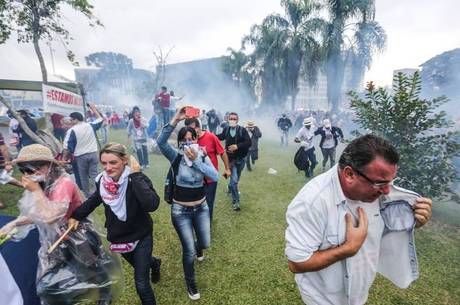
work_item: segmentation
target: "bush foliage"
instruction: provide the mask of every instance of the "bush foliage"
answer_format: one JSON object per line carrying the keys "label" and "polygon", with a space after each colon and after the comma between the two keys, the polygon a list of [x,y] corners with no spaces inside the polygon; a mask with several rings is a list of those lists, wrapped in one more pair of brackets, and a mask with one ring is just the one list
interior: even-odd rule
{"label": "bush foliage", "polygon": [[[385,138],[395,145],[401,156],[399,167],[397,184],[405,188],[416,191],[426,196],[440,199],[450,195],[456,196],[451,188],[452,184],[459,179],[452,161],[453,157],[460,155],[460,144],[455,140],[460,134],[458,130],[454,130],[454,122],[448,119],[445,111],[437,111],[438,107],[447,102],[447,98],[443,96],[432,99],[424,99],[420,97],[421,87],[421,78],[417,72],[412,76],[407,76],[401,72],[394,76],[393,89],[394,93],[390,94],[386,88],[376,88],[372,82],[368,83],[364,96],[360,96],[355,92],[350,92],[351,102],[351,108],[356,112],[355,122],[359,124],[362,129]],[[354,132],[360,135],[360,130]]]}

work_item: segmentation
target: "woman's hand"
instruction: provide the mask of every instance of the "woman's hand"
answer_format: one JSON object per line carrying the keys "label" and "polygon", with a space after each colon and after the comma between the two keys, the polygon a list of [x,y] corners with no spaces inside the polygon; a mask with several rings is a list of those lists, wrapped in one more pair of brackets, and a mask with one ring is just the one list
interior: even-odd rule
{"label": "woman's hand", "polygon": [[198,156],[198,152],[191,148],[185,148],[184,152],[187,157],[192,161],[194,161]]}
{"label": "woman's hand", "polygon": [[7,224],[0,228],[0,236],[5,236],[9,234],[16,226],[16,222],[14,221],[12,221],[8,223]]}
{"label": "woman's hand", "polygon": [[79,223],[79,221],[75,219],[71,218],[69,218],[68,223],[68,228],[71,228],[73,230],[77,230]]}
{"label": "woman's hand", "polygon": [[130,159],[130,161],[131,173],[141,172],[141,168],[139,163],[131,154]]}
{"label": "woman's hand", "polygon": [[171,125],[175,126],[179,122],[185,119],[186,119],[186,110],[185,112],[186,106],[179,108],[176,112],[176,113],[171,122]]}
{"label": "woman's hand", "polygon": [[36,191],[41,190],[39,183],[34,181],[26,176],[22,176],[21,182],[22,180],[22,186],[26,189],[31,192],[35,192]]}

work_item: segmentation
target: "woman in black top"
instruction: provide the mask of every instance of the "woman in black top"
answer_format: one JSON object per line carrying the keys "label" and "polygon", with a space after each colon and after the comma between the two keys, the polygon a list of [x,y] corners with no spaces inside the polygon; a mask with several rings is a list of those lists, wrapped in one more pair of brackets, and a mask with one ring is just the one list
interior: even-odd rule
{"label": "woman in black top", "polygon": [[135,286],[143,305],[156,305],[155,297],[149,279],[149,271],[151,270],[151,282],[158,282],[161,260],[152,257],[153,241],[152,235],[153,229],[153,222],[149,213],[154,211],[158,208],[160,200],[153,187],[150,179],[140,171],[140,166],[135,160],[131,160],[131,166],[128,165],[129,161],[125,146],[117,143],[108,143],[100,152],[100,161],[104,170],[96,179],[97,190],[78,208],[74,211],[69,222],[69,226],[77,227],[79,222],[87,216],[102,203],[104,205],[107,233],[107,238],[111,244],[110,249],[121,254],[134,269]]}

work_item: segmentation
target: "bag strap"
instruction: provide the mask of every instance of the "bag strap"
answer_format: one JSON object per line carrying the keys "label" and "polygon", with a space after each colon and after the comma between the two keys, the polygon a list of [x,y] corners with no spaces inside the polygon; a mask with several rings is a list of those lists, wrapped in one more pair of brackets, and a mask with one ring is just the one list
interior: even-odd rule
{"label": "bag strap", "polygon": [[174,185],[175,183],[176,177],[178,173],[179,166],[183,156],[181,154],[177,154],[177,155],[172,164],[171,163],[172,170],[173,168],[173,172],[174,178],[173,176]]}

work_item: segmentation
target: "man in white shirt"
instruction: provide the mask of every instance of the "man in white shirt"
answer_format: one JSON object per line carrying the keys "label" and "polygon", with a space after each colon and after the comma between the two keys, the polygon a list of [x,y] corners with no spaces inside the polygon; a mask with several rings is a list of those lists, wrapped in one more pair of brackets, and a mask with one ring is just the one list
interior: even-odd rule
{"label": "man in white shirt", "polygon": [[82,114],[78,112],[74,112],[70,114],[71,124],[73,125],[67,132],[63,143],[64,151],[64,160],[70,160],[70,154],[74,156],[82,191],[88,199],[95,188],[95,179],[98,174],[99,159],[97,154],[98,146],[95,131],[101,127],[103,123],[103,118],[94,105],[88,104],[93,113],[96,115],[96,119],[90,123],[85,122]]}
{"label": "man in white shirt", "polygon": [[305,152],[307,155],[309,162],[309,166],[306,168],[305,173],[306,177],[312,177],[314,173],[314,169],[318,163],[316,159],[315,148],[313,143],[313,139],[315,135],[315,129],[313,123],[313,117],[306,117],[303,122],[303,127],[298,131],[296,136],[294,140],[296,143],[300,143],[302,147],[304,147]]}
{"label": "man in white shirt", "polygon": [[[396,176],[399,156],[393,146],[383,139],[373,135],[367,135],[356,139],[347,146],[340,159],[339,164],[307,183],[289,205],[286,215],[288,226],[286,230],[286,254],[290,271],[294,273],[304,303],[310,305],[363,305],[367,300],[368,292],[378,271],[400,287],[405,288],[418,277],[418,270],[413,242],[413,228],[423,226],[431,217],[431,208],[432,202],[429,198],[415,197],[411,192],[401,193],[400,198],[413,198],[412,205],[393,205],[399,209],[390,214],[390,221],[398,218],[395,224],[409,220],[409,224],[402,230],[393,227],[381,205],[382,199],[398,191],[391,185]],[[389,247],[387,243],[388,236],[392,239]]]}
{"label": "man in white shirt", "polygon": [[322,167],[324,173],[328,159],[330,160],[330,167],[332,167],[335,163],[336,148],[338,144],[339,139],[343,140],[344,137],[341,129],[337,127],[332,125],[329,119],[323,119],[323,126],[317,129],[314,134],[322,136],[319,144],[323,157]]}

